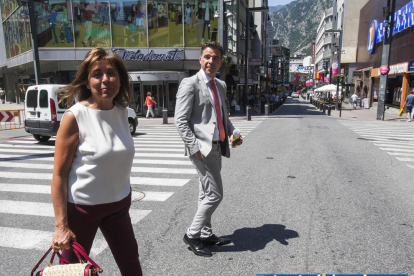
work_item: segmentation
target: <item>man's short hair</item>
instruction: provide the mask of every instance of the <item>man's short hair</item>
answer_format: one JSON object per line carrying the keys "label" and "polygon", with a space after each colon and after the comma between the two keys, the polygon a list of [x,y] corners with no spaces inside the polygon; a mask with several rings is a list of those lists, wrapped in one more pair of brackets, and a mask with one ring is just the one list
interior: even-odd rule
{"label": "man's short hair", "polygon": [[412,94],[414,94],[414,88],[409,92]]}
{"label": "man's short hair", "polygon": [[223,59],[224,51],[224,50],[221,44],[215,41],[209,41],[207,42],[201,46],[201,54],[202,56],[203,52],[206,48],[210,48],[214,50],[219,50],[221,55],[220,59]]}

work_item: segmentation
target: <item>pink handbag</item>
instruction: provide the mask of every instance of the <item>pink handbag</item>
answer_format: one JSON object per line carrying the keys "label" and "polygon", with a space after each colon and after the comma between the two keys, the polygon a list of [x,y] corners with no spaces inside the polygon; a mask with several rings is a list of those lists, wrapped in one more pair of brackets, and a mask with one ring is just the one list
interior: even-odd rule
{"label": "pink handbag", "polygon": [[[72,242],[71,245],[74,252],[79,259],[79,263],[71,264],[63,258],[59,252],[53,252],[50,262],[47,268],[44,269],[37,273],[36,276],[52,276],[56,275],[79,276],[95,276],[99,274],[96,272],[102,273],[103,271],[86,253],[85,249],[79,244],[75,242]],[[31,276],[33,276],[35,271],[47,256],[53,248],[52,245],[36,265],[31,272]],[[55,255],[57,255],[61,261],[66,264],[52,266]],[[83,258],[90,263],[84,262]]]}

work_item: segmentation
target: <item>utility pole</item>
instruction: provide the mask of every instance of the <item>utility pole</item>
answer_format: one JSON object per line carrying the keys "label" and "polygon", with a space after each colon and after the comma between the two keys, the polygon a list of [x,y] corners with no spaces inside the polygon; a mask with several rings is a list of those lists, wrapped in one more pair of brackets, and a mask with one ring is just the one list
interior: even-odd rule
{"label": "utility pole", "polygon": [[[390,49],[392,38],[392,34],[394,22],[395,0],[392,3],[392,8],[390,1],[392,0],[387,0],[387,6],[384,10],[385,21],[384,28],[384,38],[381,65],[385,65],[388,69],[389,61],[389,57]],[[380,76],[380,83],[378,101],[377,116],[377,120],[384,120],[385,106],[385,95],[387,86],[388,72],[385,74]],[[391,16],[391,22],[388,22],[390,14]],[[390,6],[391,8],[391,14],[390,11]],[[389,33],[389,38],[388,36]]]}

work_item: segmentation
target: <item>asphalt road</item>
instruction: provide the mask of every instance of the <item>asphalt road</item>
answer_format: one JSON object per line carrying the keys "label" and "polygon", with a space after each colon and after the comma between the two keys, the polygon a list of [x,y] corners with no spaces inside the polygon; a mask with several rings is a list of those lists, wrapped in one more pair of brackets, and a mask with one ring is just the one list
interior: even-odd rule
{"label": "asphalt road", "polygon": [[[414,165],[410,158],[414,153],[414,134],[413,125],[397,122],[363,122],[327,117],[303,100],[290,99],[269,118],[253,117],[252,122],[234,121],[246,135],[242,146],[232,150],[230,159],[223,158],[224,199],[214,215],[212,222],[215,234],[233,239],[233,245],[210,248],[215,253],[211,259],[195,256],[181,240],[195,213],[197,204],[198,177],[190,172],[182,173],[178,169],[192,169],[187,165],[140,164],[141,167],[176,169],[175,173],[167,172],[132,172],[131,177],[147,177],[167,180],[171,178],[185,180],[184,185],[133,184],[134,190],[168,194],[168,198],[134,202],[131,209],[148,211],[134,225],[144,275],[255,275],[260,273],[297,274],[321,273],[348,274],[402,273],[413,275],[413,263]],[[10,172],[20,175],[41,173],[42,169],[7,167],[0,164],[0,275],[22,275],[28,273],[47,248],[46,242],[53,231],[53,217],[14,211],[12,202],[23,205],[29,202],[51,204],[50,195],[23,191],[7,191],[5,184],[50,185],[47,179],[36,180],[36,175],[30,179],[11,178]],[[5,145],[14,144],[16,149],[26,144],[13,143],[9,138],[32,139],[22,130],[0,132],[0,162],[39,164],[38,160],[19,159],[1,156],[5,154],[29,156],[28,153],[4,152]],[[120,275],[109,249],[99,244],[101,251],[93,253],[93,258],[104,270],[104,275]],[[136,146],[145,141],[145,135],[167,130],[174,136],[172,125],[155,127],[145,126],[136,137]],[[42,238],[42,242],[24,246],[25,238],[17,239],[15,233],[28,230],[34,240]],[[136,157],[141,160],[158,159],[184,161],[189,159],[174,156],[158,158],[155,151],[148,156]],[[166,149],[173,138],[158,134]],[[39,144],[27,143],[33,150]],[[47,160],[40,163],[54,164]],[[54,142],[49,142],[52,151]]]}

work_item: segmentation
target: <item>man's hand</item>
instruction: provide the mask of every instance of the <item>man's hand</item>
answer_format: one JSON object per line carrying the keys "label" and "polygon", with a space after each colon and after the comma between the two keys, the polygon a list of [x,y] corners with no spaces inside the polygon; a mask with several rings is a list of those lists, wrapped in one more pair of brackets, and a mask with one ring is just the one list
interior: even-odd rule
{"label": "man's hand", "polygon": [[203,156],[200,151],[199,151],[195,153],[196,158],[201,161],[203,161]]}
{"label": "man's hand", "polygon": [[[239,141],[235,144],[238,146],[240,146],[242,144],[243,140],[242,136],[240,134]],[[230,139],[230,143],[232,143],[234,139],[233,135],[231,135]]]}

